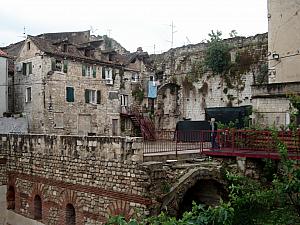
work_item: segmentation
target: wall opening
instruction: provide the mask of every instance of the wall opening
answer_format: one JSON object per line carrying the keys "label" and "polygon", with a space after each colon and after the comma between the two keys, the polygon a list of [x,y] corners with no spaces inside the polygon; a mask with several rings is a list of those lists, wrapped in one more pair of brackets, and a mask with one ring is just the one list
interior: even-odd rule
{"label": "wall opening", "polygon": [[14,210],[15,208],[15,190],[13,186],[9,186],[8,190],[7,191],[7,209],[10,210]]}
{"label": "wall opening", "polygon": [[177,213],[178,218],[181,218],[184,212],[189,211],[192,209],[192,204],[194,201],[197,205],[201,204],[205,206],[214,206],[218,205],[221,199],[225,200],[228,198],[226,190],[225,190],[223,185],[218,182],[214,180],[200,180],[195,183],[196,184],[189,189],[188,189],[184,196],[182,201],[179,205],[178,214]]}
{"label": "wall opening", "polygon": [[76,218],[75,209],[73,205],[71,204],[67,204],[66,209],[66,225],[75,225],[76,223]]}
{"label": "wall opening", "polygon": [[34,219],[37,220],[41,220],[42,218],[42,201],[40,196],[38,195],[37,194],[34,198]]}

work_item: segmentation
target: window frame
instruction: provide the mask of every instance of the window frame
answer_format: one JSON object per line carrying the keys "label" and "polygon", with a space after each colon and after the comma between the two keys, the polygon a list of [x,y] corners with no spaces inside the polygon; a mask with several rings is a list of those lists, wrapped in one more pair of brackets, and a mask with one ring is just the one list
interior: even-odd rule
{"label": "window frame", "polygon": [[[66,102],[70,103],[74,103],[75,101],[75,88],[72,86],[66,86]],[[73,101],[71,100],[68,101],[68,89],[73,91]]]}
{"label": "window frame", "polygon": [[[29,103],[32,102],[32,87],[31,86],[27,86],[26,88],[25,86],[25,103]],[[30,92],[30,96],[29,94]],[[29,90],[31,91],[28,91]]]}

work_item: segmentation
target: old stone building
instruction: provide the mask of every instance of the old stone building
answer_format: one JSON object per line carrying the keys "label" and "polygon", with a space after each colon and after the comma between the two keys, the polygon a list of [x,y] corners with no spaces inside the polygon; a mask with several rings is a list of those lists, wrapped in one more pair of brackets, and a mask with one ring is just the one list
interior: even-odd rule
{"label": "old stone building", "polygon": [[255,118],[260,124],[281,126],[285,127],[289,125],[291,121],[291,116],[292,109],[288,97],[289,94],[300,94],[300,66],[299,39],[300,22],[298,13],[299,9],[299,1],[295,0],[288,1],[268,0],[268,21],[269,25],[268,40],[268,51],[269,73],[269,84],[253,86],[253,107],[255,111]]}
{"label": "old stone building", "polygon": [[0,108],[0,117],[2,117],[4,113],[8,112],[8,55],[4,52],[0,50],[0,103],[1,101]]}
{"label": "old stone building", "polygon": [[[132,90],[131,86],[136,82],[133,79],[140,71],[126,66],[126,58],[122,56],[112,49],[104,49],[103,44],[104,40],[97,40],[93,39],[89,36],[89,32],[78,32],[74,33],[67,33],[47,34],[36,36],[30,36],[23,42],[17,55],[15,61],[16,72],[14,78],[14,93],[15,105],[14,112],[20,114],[28,119],[30,133],[76,134],[87,135],[97,134],[108,135],[120,135],[120,115],[122,107],[126,107],[132,103]],[[120,46],[118,51],[125,51]]]}

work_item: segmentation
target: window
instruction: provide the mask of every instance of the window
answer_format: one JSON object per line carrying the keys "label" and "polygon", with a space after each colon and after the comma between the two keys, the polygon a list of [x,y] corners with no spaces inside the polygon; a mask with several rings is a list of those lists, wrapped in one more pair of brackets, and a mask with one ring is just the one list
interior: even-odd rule
{"label": "window", "polygon": [[68,61],[66,60],[52,59],[52,66],[51,64],[52,71],[56,71],[60,72],[67,73],[68,69]]}
{"label": "window", "polygon": [[13,186],[9,186],[9,187],[7,191],[7,209],[10,210],[14,210],[15,208],[15,191]]}
{"label": "window", "polygon": [[96,66],[84,65],[82,65],[82,76],[86,76],[90,77],[93,76],[93,78],[96,78]]}
{"label": "window", "polygon": [[124,94],[120,95],[121,106],[128,106],[128,95],[122,95]]}
{"label": "window", "polygon": [[132,76],[132,82],[135,83],[139,81],[139,75],[137,73],[133,73]]}
{"label": "window", "polygon": [[86,89],[85,92],[85,101],[86,103],[99,104],[101,103],[101,92],[99,90],[95,91],[97,90],[92,90]]}
{"label": "window", "polygon": [[30,50],[31,44],[30,42],[27,42],[27,50]]}
{"label": "window", "polygon": [[23,75],[27,75],[32,74],[32,62],[27,62],[29,63],[23,63],[22,69],[23,73]]}
{"label": "window", "polygon": [[27,102],[31,102],[32,100],[32,92],[31,87],[27,87],[25,93],[25,100],[26,104]]}
{"label": "window", "polygon": [[66,87],[66,101],[69,102],[74,102],[74,88],[72,87]]}
{"label": "window", "polygon": [[102,78],[106,80],[106,84],[113,84],[113,74],[114,72],[112,68],[107,68],[103,67],[102,74]]}
{"label": "window", "polygon": [[67,204],[66,209],[66,225],[76,225],[76,214],[74,206],[71,204]]}
{"label": "window", "polygon": [[34,219],[37,220],[41,220],[42,218],[42,203],[41,199],[39,195],[36,195],[34,199]]}

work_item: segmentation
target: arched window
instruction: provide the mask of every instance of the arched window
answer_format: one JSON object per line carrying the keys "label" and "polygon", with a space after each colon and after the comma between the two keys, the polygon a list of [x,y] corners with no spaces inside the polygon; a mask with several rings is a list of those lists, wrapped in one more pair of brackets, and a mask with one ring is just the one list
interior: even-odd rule
{"label": "arched window", "polygon": [[15,191],[13,186],[9,186],[8,190],[7,191],[7,209],[14,210],[15,208]]}
{"label": "arched window", "polygon": [[66,209],[66,225],[76,225],[76,218],[75,209],[73,205],[71,204],[67,204]]}
{"label": "arched window", "polygon": [[41,220],[42,218],[42,203],[41,199],[39,195],[36,195],[34,199],[34,219],[37,220]]}

